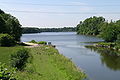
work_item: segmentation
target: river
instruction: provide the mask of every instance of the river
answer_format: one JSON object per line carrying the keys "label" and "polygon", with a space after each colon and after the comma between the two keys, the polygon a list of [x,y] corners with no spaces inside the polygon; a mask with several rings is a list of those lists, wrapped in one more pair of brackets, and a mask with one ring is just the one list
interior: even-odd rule
{"label": "river", "polygon": [[90,80],[120,80],[120,56],[112,55],[114,56],[108,55],[103,54],[105,53],[101,53],[97,51],[83,47],[86,45],[93,44],[91,43],[85,43],[88,42],[93,42],[104,41],[101,39],[96,37],[90,36],[80,35],[76,35],[76,32],[43,32],[45,33],[29,34],[23,34],[21,41],[27,42],[28,41],[34,40],[39,41],[43,41],[52,42],[52,44],[56,45],[56,47],[59,51],[60,53],[69,58],[80,68],[84,70],[87,75],[89,79]]}

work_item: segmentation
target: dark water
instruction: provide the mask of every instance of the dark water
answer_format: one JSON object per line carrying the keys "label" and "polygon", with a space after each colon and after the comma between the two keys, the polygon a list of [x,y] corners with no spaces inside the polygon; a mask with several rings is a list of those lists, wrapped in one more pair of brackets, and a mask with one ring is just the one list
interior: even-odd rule
{"label": "dark water", "polygon": [[82,43],[85,42],[93,42],[102,41],[101,39],[94,37],[90,36],[78,35],[77,36],[75,32],[62,32],[56,33],[54,32],[50,33],[46,32],[48,33],[31,34],[24,34],[22,37],[22,41],[29,41],[35,39],[33,40],[40,41],[48,41],[53,43],[51,44],[55,44],[60,53],[69,58],[71,58],[74,63],[79,67],[83,69],[88,76],[90,80],[120,80],[120,56],[116,54],[115,55],[111,54],[115,52],[113,52],[108,50],[103,50],[105,51],[100,50],[85,48],[84,45],[88,45],[93,43]]}

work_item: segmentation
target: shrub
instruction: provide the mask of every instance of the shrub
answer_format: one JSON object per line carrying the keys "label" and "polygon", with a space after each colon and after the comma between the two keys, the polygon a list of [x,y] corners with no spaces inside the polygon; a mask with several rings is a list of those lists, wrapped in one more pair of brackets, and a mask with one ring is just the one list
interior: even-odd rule
{"label": "shrub", "polygon": [[1,64],[0,62],[0,80],[16,80],[14,77],[14,75],[15,69],[8,70],[5,66],[5,64]]}
{"label": "shrub", "polygon": [[30,40],[32,41],[28,41],[31,43],[38,43],[34,40]]}
{"label": "shrub", "polygon": [[17,52],[11,55],[11,66],[19,70],[21,70],[25,67],[26,63],[27,62],[29,57],[30,57],[28,49],[24,48],[17,51]]}
{"label": "shrub", "polygon": [[45,41],[41,41],[39,42],[38,43],[38,44],[42,44],[46,45],[48,43]]}
{"label": "shrub", "polygon": [[120,49],[120,45],[116,45],[115,48],[115,50],[119,50]]}
{"label": "shrub", "polygon": [[11,46],[15,45],[15,41],[13,37],[8,34],[0,34],[0,46]]}
{"label": "shrub", "polygon": [[120,33],[119,35],[118,33],[116,42],[119,44],[120,44]]}

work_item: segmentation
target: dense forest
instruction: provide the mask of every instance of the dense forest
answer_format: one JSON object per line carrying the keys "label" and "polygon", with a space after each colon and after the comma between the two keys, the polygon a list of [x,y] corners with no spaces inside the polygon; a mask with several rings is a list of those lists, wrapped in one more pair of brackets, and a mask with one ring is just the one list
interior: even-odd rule
{"label": "dense forest", "polygon": [[20,24],[17,18],[11,15],[6,13],[0,9],[0,46],[13,46],[17,43],[20,42],[20,38],[22,35],[22,29]]}
{"label": "dense forest", "polygon": [[94,35],[99,36],[99,37],[104,39],[105,41],[110,42],[116,42],[117,40],[117,43],[120,39],[120,20],[116,21],[113,22],[111,19],[111,22],[106,21],[105,18],[101,17],[98,17],[94,16],[89,18],[88,18],[85,20],[84,21],[80,21],[80,22],[77,26],[77,32],[78,34],[89,35]]}
{"label": "dense forest", "polygon": [[23,27],[23,28],[22,32],[25,33],[34,33],[47,32],[75,32],[76,30],[76,28],[75,27],[71,27],[57,28],[35,28],[27,27]]}

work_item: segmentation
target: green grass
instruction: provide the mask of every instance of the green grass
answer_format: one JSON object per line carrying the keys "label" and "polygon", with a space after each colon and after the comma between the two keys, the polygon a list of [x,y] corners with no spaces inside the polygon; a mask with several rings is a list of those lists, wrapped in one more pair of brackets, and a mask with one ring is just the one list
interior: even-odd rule
{"label": "green grass", "polygon": [[27,66],[25,70],[26,71],[20,72],[17,73],[17,74],[20,80],[83,80],[81,79],[85,78],[85,74],[78,69],[70,60],[71,59],[68,59],[62,55],[58,53],[59,52],[55,49],[51,47],[47,46],[43,46],[41,47],[31,48],[31,53],[33,57],[32,62],[27,64]]}
{"label": "green grass", "polygon": [[106,46],[115,45],[115,43],[113,42],[100,42],[96,44],[101,45],[105,45]]}
{"label": "green grass", "polygon": [[10,55],[17,51],[19,49],[23,47],[18,46],[16,47],[0,47],[0,62],[7,64],[9,64],[10,59]]}
{"label": "green grass", "polygon": [[[31,47],[29,51],[32,56],[29,60],[29,61],[26,66],[24,70],[22,71],[17,71],[16,75],[18,78],[18,80],[84,80],[82,79],[86,77],[86,75],[77,68],[73,62],[70,62],[72,61],[61,54],[59,54],[59,53],[55,48],[48,46],[42,46],[40,47],[32,48]],[[10,55],[17,51],[21,48],[23,47],[17,46],[19,47],[15,46],[17,47],[0,47],[0,62],[5,63],[9,66],[10,59]]]}

